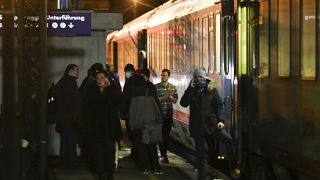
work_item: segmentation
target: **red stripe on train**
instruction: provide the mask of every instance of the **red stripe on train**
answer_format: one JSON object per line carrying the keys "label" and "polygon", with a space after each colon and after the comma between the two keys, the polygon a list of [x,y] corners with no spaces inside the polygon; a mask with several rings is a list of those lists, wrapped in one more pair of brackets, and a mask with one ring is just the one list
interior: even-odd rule
{"label": "red stripe on train", "polygon": [[184,112],[179,111],[175,109],[173,111],[173,115],[174,119],[175,119],[184,123],[189,124],[189,114]]}

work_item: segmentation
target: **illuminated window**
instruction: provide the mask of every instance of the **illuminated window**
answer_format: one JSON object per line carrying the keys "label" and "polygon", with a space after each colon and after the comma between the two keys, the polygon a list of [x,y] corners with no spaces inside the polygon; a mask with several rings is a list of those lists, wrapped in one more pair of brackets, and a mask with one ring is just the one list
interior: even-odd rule
{"label": "illuminated window", "polygon": [[216,14],[215,17],[215,48],[215,72],[219,73],[220,71],[221,54],[221,16],[220,14]]}
{"label": "illuminated window", "polygon": [[[260,2],[260,6],[259,29],[259,49],[260,54],[259,65],[259,77],[268,77],[269,75],[269,1],[262,1],[264,2]],[[252,44],[254,45],[255,43],[253,42]]]}
{"label": "illuminated window", "polygon": [[290,43],[291,45],[290,36],[290,0],[282,0],[277,2],[279,3],[278,10],[278,75],[281,77],[288,77],[290,74]]}
{"label": "illuminated window", "polygon": [[194,69],[199,67],[199,51],[200,47],[199,38],[199,24],[198,26],[199,22],[197,18],[195,21],[194,19],[193,26],[193,57]]}
{"label": "illuminated window", "polygon": [[302,8],[301,25],[301,76],[303,80],[314,80],[316,75],[316,7],[316,0],[304,0],[301,4]]}
{"label": "illuminated window", "polygon": [[210,17],[209,20],[209,64],[208,71],[211,73],[213,73],[214,65],[214,55],[215,57],[214,48],[215,50],[214,43],[214,28],[213,26],[214,22],[213,17]]}
{"label": "illuminated window", "polygon": [[209,43],[208,36],[208,17],[206,17],[202,19],[202,68],[203,66],[206,70],[207,72],[208,68],[208,63],[209,59],[208,54],[209,53],[208,50],[208,44],[209,46],[208,41]]}

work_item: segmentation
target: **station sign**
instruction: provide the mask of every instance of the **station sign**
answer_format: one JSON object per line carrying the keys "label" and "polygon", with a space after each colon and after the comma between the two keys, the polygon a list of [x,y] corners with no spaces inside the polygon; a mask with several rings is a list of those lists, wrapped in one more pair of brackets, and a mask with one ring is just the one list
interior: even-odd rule
{"label": "station sign", "polygon": [[[87,35],[91,35],[91,13],[83,12],[50,12],[47,16],[47,32],[49,36],[66,36]],[[39,16],[33,15],[27,15],[26,18],[24,26],[27,29],[39,28]],[[14,28],[17,29],[18,27],[18,17],[14,15]],[[0,31],[2,31],[3,27],[3,15],[0,14]]]}

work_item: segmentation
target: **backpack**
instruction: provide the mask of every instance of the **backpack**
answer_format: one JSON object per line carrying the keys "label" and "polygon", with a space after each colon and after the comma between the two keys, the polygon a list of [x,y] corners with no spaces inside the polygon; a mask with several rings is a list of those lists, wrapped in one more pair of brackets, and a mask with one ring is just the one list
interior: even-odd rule
{"label": "backpack", "polygon": [[47,108],[48,120],[48,124],[55,124],[56,122],[57,103],[56,102],[56,86],[53,82],[51,86],[48,90],[47,93]]}
{"label": "backpack", "polygon": [[133,98],[132,99],[130,104],[129,113],[129,122],[131,129],[131,130],[138,129],[143,129],[147,127],[148,126],[152,126],[155,124],[161,124],[161,116],[159,108],[155,101],[154,97],[150,96],[148,96],[148,91],[149,89],[147,88],[144,96],[137,96]]}

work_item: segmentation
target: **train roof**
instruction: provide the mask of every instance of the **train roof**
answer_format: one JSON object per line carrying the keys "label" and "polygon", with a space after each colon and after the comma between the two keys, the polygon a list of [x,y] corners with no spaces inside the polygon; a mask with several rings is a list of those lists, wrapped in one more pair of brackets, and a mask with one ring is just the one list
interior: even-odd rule
{"label": "train roof", "polygon": [[170,21],[176,18],[178,18],[206,8],[212,6],[216,3],[220,1],[221,0],[170,0],[162,5],[146,13],[124,25],[123,29],[114,34],[116,37],[120,37],[124,35],[130,34],[134,34],[138,31],[142,29],[147,29]]}
{"label": "train roof", "polygon": [[115,34],[119,32],[120,31],[113,31],[113,32],[108,34],[106,40],[107,41],[109,41],[113,38]]}

